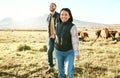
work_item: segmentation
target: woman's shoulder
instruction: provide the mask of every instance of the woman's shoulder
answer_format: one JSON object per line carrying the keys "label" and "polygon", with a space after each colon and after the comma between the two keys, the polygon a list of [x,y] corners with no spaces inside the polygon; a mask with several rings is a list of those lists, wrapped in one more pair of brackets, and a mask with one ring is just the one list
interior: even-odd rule
{"label": "woman's shoulder", "polygon": [[73,22],[72,25],[72,27],[75,27],[76,26]]}
{"label": "woman's shoulder", "polygon": [[74,30],[78,29],[77,28],[75,24],[73,24],[71,29]]}

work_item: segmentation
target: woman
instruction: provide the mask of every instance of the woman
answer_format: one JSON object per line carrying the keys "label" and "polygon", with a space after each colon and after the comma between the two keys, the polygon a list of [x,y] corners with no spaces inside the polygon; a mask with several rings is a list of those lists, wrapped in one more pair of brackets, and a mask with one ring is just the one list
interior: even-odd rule
{"label": "woman", "polygon": [[[63,8],[60,12],[59,20],[57,25],[56,28],[56,34],[55,45],[56,61],[58,69],[58,78],[65,78],[65,75],[68,78],[74,78],[74,55],[75,55],[77,60],[79,60],[80,56],[79,51],[79,46],[78,37],[77,30],[76,26],[71,22],[73,22],[73,18],[71,12],[69,8]],[[65,69],[65,74],[64,71],[64,67]]]}

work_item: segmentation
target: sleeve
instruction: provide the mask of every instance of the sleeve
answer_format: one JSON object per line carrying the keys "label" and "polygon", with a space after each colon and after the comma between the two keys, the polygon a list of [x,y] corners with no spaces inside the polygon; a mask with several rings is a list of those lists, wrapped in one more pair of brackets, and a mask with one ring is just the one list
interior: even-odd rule
{"label": "sleeve", "polygon": [[71,37],[72,41],[73,49],[75,53],[75,56],[79,56],[80,55],[79,48],[79,43],[78,36],[77,27],[74,25],[71,29],[70,34],[71,32]]}

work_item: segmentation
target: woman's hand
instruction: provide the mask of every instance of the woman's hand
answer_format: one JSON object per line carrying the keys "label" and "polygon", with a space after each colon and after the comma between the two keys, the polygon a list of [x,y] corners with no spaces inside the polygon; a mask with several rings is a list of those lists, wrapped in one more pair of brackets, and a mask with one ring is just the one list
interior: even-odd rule
{"label": "woman's hand", "polygon": [[80,58],[80,56],[78,55],[76,55],[76,60],[79,60]]}

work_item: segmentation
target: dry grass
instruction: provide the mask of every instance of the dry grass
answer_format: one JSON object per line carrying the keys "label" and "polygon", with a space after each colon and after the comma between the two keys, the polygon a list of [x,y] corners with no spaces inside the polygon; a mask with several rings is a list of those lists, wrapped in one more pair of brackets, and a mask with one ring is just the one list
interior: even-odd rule
{"label": "dry grass", "polygon": [[[55,72],[50,74],[47,74],[46,76],[45,72],[48,66],[47,63],[47,51],[46,53],[47,45],[47,32],[43,32],[37,31],[38,32],[28,31],[11,31],[3,32],[5,31],[0,31],[1,35],[0,33],[0,77],[3,78],[57,78],[57,70],[55,65]],[[90,37],[87,42],[84,42],[80,41],[80,47],[81,57],[79,61],[75,61],[75,75],[74,73],[75,78],[120,78],[120,42],[117,42],[109,40],[105,41],[97,40],[92,46],[90,45],[93,41],[95,37],[95,36],[94,32],[88,31],[90,35]],[[31,48],[30,50],[17,51],[17,47],[20,45],[24,45],[25,44]],[[54,58],[54,62],[55,64],[55,60]]]}

